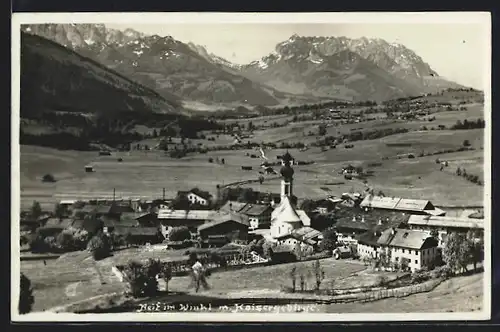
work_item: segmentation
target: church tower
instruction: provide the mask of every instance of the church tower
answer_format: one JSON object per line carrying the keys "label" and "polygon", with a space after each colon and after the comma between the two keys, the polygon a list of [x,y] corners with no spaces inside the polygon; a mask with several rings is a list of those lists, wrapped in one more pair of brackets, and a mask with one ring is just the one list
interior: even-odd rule
{"label": "church tower", "polygon": [[284,164],[280,171],[282,176],[281,185],[281,200],[285,197],[291,198],[293,195],[293,177],[294,171],[291,165],[292,157],[288,151],[282,156],[283,164]]}

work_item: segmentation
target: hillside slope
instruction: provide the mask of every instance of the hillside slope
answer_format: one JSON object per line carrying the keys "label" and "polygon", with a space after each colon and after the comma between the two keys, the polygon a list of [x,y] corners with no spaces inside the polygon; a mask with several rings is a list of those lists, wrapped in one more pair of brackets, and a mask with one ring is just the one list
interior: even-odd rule
{"label": "hillside slope", "polygon": [[22,32],[21,37],[21,116],[26,117],[35,116],[45,111],[54,111],[109,114],[113,112],[124,111],[171,113],[181,112],[179,98],[175,97],[167,100],[151,89],[143,86],[111,70],[92,60],[78,54],[56,43],[41,37]]}
{"label": "hillside slope", "polygon": [[42,36],[92,59],[156,91],[167,99],[173,94],[181,96],[183,99],[213,103],[232,103],[239,102],[251,105],[261,105],[270,106],[279,104],[284,94],[221,67],[209,61],[190,46],[168,36],[161,37],[157,35],[148,36],[130,29],[123,31],[108,29],[103,25],[97,24],[39,24],[22,26],[22,30],[36,35]]}

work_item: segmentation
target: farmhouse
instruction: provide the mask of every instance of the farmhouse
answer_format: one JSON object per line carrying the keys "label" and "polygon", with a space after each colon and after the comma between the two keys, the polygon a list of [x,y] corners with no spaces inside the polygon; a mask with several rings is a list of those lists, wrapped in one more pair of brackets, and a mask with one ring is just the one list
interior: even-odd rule
{"label": "farmhouse", "polygon": [[208,206],[210,202],[211,196],[208,192],[200,190],[196,188],[186,192],[182,191],[178,191],[178,197],[184,196],[188,199],[191,204],[198,204],[204,206]]}
{"label": "farmhouse", "polygon": [[484,221],[480,219],[468,218],[443,217],[433,216],[411,215],[408,221],[408,225],[410,229],[426,231],[428,232],[437,231],[439,240],[439,246],[444,246],[445,235],[454,232],[461,232],[465,233],[471,230],[477,231],[478,236],[482,236],[484,232]]}
{"label": "farmhouse", "polygon": [[238,213],[230,213],[220,212],[213,216],[213,220],[207,223],[198,226],[198,233],[202,241],[207,241],[210,236],[225,236],[229,241],[240,240],[246,240],[248,235],[249,222],[247,217]]}
{"label": "farmhouse", "polygon": [[128,242],[135,244],[139,244],[143,245],[148,243],[153,244],[159,243],[163,241],[163,237],[158,228],[154,227],[134,227],[120,226],[116,226],[112,234],[122,236],[127,239]]}
{"label": "farmhouse", "polygon": [[374,210],[369,212],[358,215],[350,209],[345,209],[344,211],[345,215],[338,218],[338,220],[334,227],[337,233],[337,241],[346,244],[357,244],[362,237],[360,235],[367,233],[381,232],[389,228],[396,228],[403,227],[409,217],[402,213],[398,212],[378,211]]}
{"label": "farmhouse", "polygon": [[366,209],[375,209],[406,212],[412,214],[441,216],[445,215],[445,211],[435,207],[429,200],[408,199],[396,197],[387,197],[371,195],[367,195],[360,204],[360,207]]}
{"label": "farmhouse", "polygon": [[298,246],[300,246],[300,252],[306,255],[311,255],[314,251],[315,242],[311,240],[304,240],[300,239],[296,234],[290,233],[291,234],[286,234],[276,238],[276,242],[273,251],[276,252],[292,252],[296,251]]}
{"label": "farmhouse", "polygon": [[384,252],[392,261],[400,266],[405,265],[413,271],[418,270],[424,267],[433,265],[438,255],[438,241],[434,238],[430,236],[428,232],[415,230],[390,228],[384,231],[378,239],[377,243],[380,249],[380,252]]}
{"label": "farmhouse", "polygon": [[196,231],[197,227],[207,222],[212,220],[212,216],[216,212],[208,210],[182,210],[160,209],[157,218],[160,223],[165,226],[176,227],[182,226],[186,226],[192,231]]}
{"label": "farmhouse", "polygon": [[152,227],[153,226],[157,227],[157,217],[155,213],[148,212],[144,213],[130,212],[126,212],[121,214],[120,218],[120,222],[122,222],[128,220],[133,220],[142,226],[148,226]]}
{"label": "farmhouse", "polygon": [[231,212],[236,212],[245,215],[249,218],[250,229],[269,228],[270,226],[272,209],[270,205],[264,204],[255,204],[233,201],[228,201],[225,205],[221,207],[220,211]]}

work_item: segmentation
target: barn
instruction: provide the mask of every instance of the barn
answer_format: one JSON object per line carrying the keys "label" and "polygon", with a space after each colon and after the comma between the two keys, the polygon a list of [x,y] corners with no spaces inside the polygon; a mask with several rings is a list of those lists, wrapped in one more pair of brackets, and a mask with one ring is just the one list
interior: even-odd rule
{"label": "barn", "polygon": [[213,217],[213,220],[198,227],[198,234],[202,240],[206,240],[210,236],[226,236],[230,241],[237,240],[246,240],[248,237],[249,222],[247,217],[241,214],[233,213],[219,213]]}

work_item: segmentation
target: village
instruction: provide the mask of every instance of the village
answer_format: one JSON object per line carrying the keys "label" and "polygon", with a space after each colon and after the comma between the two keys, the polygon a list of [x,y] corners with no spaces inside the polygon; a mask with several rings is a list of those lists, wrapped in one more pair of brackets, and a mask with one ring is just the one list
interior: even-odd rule
{"label": "village", "polygon": [[[197,188],[178,192],[176,197],[145,200],[117,197],[89,200],[61,200],[52,212],[43,211],[35,201],[30,211],[21,214],[21,258],[50,260],[70,252],[90,252],[96,262],[119,252],[138,248],[148,253],[112,267],[113,272],[122,283],[132,283],[127,274],[132,262],[143,260],[142,265],[155,261],[168,266],[167,292],[169,277],[186,275],[190,269],[186,255],[196,253],[212,271],[242,267],[253,269],[264,266],[312,260],[319,262],[329,257],[335,261],[352,261],[363,266],[370,266],[376,278],[376,287],[388,282],[386,272],[394,273],[394,283],[405,275],[412,282],[429,280],[429,271],[436,270],[437,276],[452,275],[449,268],[462,272],[471,264],[480,265],[483,258],[484,215],[482,210],[464,210],[461,215],[446,216],[446,212],[426,200],[397,197],[386,197],[381,191],[378,195],[371,191],[327,195],[321,200],[300,199],[294,195],[294,188],[301,183],[294,183],[294,158],[288,151],[280,157],[279,180],[279,193],[260,192],[247,188],[217,186],[215,195]],[[450,251],[460,251],[461,244],[473,248],[462,257],[449,261]],[[348,167],[341,172],[348,177],[356,173],[355,167]],[[145,290],[139,290],[136,296],[142,298],[148,294]],[[163,274],[160,267],[155,279]],[[317,277],[318,288],[323,277]]]}

